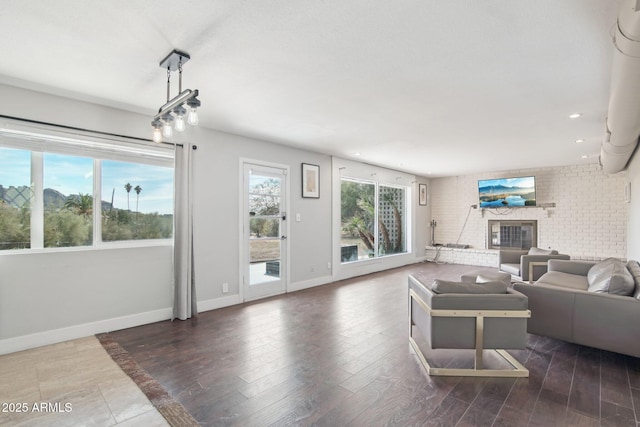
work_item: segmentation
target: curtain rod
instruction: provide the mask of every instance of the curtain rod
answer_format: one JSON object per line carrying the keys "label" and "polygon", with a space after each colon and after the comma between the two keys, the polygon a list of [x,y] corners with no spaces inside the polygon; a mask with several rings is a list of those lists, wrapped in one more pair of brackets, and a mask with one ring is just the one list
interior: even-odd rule
{"label": "curtain rod", "polygon": [[[135,137],[113,133],[82,128],[58,124],[47,122],[28,119],[23,118],[19,117],[9,116],[0,114],[0,118],[15,120],[29,123],[34,124],[44,125],[56,127],[68,130],[87,132],[107,136],[130,139],[139,141],[156,143],[150,139]],[[160,143],[174,146],[178,146],[182,147],[184,145],[182,144],[166,142],[163,141]]]}

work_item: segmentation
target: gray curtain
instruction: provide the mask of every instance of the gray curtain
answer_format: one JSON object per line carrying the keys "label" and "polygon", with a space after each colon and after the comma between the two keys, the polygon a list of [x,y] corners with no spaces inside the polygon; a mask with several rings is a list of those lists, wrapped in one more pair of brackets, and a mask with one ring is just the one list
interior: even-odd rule
{"label": "gray curtain", "polygon": [[182,320],[188,319],[197,314],[197,303],[194,267],[193,244],[192,174],[193,156],[195,147],[191,144],[185,144],[181,146],[176,145],[175,152],[174,228],[174,245],[173,256],[174,278],[174,292],[173,317]]}

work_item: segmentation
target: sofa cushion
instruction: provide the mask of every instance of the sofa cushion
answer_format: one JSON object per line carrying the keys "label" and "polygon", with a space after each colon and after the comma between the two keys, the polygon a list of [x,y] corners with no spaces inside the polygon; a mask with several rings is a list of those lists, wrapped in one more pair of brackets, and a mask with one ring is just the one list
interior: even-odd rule
{"label": "sofa cushion", "polygon": [[535,247],[531,247],[528,252],[528,255],[556,255],[557,251],[548,249],[550,250]]}
{"label": "sofa cushion", "polygon": [[494,281],[494,280],[481,274],[479,275],[477,275],[475,282],[475,283],[480,284],[486,283]]}
{"label": "sofa cushion", "polygon": [[[495,272],[486,272],[478,274],[473,282],[480,284],[491,282],[501,282],[508,286],[511,284],[511,275],[507,273],[497,271]],[[467,283],[471,283],[468,280]]]}
{"label": "sofa cushion", "polygon": [[633,277],[622,261],[610,258],[596,264],[590,268],[587,277],[589,285],[588,291],[593,292],[605,293],[628,296],[633,294],[635,286]]}
{"label": "sofa cushion", "polygon": [[432,284],[431,289],[434,293],[441,294],[455,293],[458,294],[503,294],[507,293],[507,284],[500,282],[470,283],[448,281],[439,279],[435,279]]}
{"label": "sofa cushion", "polygon": [[585,291],[587,291],[589,284],[587,280],[587,276],[573,274],[557,271],[549,271],[542,276],[535,284],[546,284],[561,287]]}
{"label": "sofa cushion", "polygon": [[633,260],[629,260],[627,263],[627,268],[632,276],[633,277],[635,286],[634,295],[635,298],[640,300],[640,262]]}
{"label": "sofa cushion", "polygon": [[500,270],[516,276],[520,276],[520,264],[519,264],[504,263],[500,265]]}

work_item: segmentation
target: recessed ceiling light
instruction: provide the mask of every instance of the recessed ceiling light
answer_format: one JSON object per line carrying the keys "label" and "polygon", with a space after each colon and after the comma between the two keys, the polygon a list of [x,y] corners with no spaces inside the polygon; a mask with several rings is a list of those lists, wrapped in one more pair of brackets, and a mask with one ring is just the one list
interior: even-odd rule
{"label": "recessed ceiling light", "polygon": [[355,155],[355,156],[359,156],[362,154],[360,152],[356,152]]}
{"label": "recessed ceiling light", "polygon": [[574,142],[578,143],[582,143],[586,141],[585,140],[580,138],[581,139],[578,139]]}
{"label": "recessed ceiling light", "polygon": [[586,159],[590,157],[587,155],[582,155],[581,157],[582,159]]}
{"label": "recessed ceiling light", "polygon": [[582,113],[574,113],[570,115],[569,118],[574,119],[578,118],[582,116]]}

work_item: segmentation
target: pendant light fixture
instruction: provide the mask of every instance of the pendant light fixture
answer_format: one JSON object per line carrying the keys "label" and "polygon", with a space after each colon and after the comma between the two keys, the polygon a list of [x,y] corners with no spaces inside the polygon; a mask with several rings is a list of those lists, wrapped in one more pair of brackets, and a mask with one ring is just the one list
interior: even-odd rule
{"label": "pendant light fixture", "polygon": [[[174,49],[159,63],[160,67],[167,70],[167,102],[159,108],[158,112],[154,117],[151,123],[153,130],[153,141],[158,143],[162,142],[163,137],[170,138],[173,134],[174,129],[179,132],[184,131],[186,127],[185,122],[193,126],[197,125],[199,121],[197,109],[202,104],[197,98],[200,92],[196,89],[194,90],[188,89],[182,90],[182,67],[190,58],[189,54]],[[179,85],[178,94],[173,98],[170,97],[170,93],[171,85],[170,81],[172,72],[177,70],[179,71]]]}

